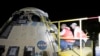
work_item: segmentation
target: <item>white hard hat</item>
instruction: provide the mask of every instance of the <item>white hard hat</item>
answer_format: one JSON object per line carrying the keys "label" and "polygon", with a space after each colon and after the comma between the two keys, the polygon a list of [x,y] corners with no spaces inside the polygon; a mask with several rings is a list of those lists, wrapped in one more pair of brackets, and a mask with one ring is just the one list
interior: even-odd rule
{"label": "white hard hat", "polygon": [[77,26],[77,23],[73,23],[72,22],[71,27],[73,26]]}

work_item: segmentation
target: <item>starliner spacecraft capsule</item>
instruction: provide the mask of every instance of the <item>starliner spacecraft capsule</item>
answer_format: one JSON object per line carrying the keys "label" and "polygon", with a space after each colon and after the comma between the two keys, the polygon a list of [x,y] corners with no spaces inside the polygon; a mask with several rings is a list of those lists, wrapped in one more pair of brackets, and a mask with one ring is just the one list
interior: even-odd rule
{"label": "starliner spacecraft capsule", "polygon": [[56,37],[57,30],[56,25],[49,23],[50,21],[48,15],[49,14],[37,8],[30,7],[26,7],[14,12],[8,20],[0,29],[0,55],[3,56],[56,56],[57,48],[58,47],[55,41],[56,41],[57,38]]}

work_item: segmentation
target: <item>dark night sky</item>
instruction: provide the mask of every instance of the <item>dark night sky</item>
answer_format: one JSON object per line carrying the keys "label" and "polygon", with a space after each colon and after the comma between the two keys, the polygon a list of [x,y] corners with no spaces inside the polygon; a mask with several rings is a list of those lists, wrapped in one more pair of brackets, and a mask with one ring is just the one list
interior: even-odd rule
{"label": "dark night sky", "polygon": [[1,18],[0,23],[0,28],[2,26],[5,21],[7,21],[13,12],[22,8],[27,7],[35,7],[40,9],[43,10],[49,14],[49,17],[51,21],[56,21],[66,19],[78,18],[83,17],[87,17],[96,16],[100,15],[100,10],[95,8],[90,8],[90,9],[85,7],[81,8],[76,6],[70,6],[73,4],[61,3],[56,2],[50,1],[52,2],[46,1],[48,2],[38,1],[24,1],[26,0],[22,1],[15,0],[7,3],[6,4],[4,0],[4,2],[0,2],[1,3],[3,4],[0,5],[2,9],[0,9],[0,15],[1,13],[0,18],[1,16],[0,20]]}

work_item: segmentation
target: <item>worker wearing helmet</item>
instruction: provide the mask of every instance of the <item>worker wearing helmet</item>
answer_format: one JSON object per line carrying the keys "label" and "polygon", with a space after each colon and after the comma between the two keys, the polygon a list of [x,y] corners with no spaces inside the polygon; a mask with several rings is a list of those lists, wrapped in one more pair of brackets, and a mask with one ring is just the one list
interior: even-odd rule
{"label": "worker wearing helmet", "polygon": [[[87,38],[87,35],[82,30],[81,31],[79,26],[78,27],[76,23],[72,23],[71,26],[74,31],[74,38],[78,39],[75,41],[75,45],[77,45],[78,47],[80,47],[80,37],[82,38],[82,47],[84,47],[85,43],[87,41],[88,38]],[[80,36],[81,35],[81,36]]]}
{"label": "worker wearing helmet", "polygon": [[69,27],[65,24],[62,24],[61,27],[62,30],[60,34],[61,38],[60,43],[61,48],[64,49],[70,48],[71,50],[73,47],[73,45],[75,41],[73,38],[74,38],[72,32]]}

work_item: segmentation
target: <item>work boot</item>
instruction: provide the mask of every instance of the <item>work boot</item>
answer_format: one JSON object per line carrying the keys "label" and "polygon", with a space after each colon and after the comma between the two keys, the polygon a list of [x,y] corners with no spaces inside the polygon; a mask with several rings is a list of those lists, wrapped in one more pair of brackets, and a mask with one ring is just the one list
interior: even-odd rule
{"label": "work boot", "polygon": [[69,48],[69,50],[72,50],[74,48]]}
{"label": "work boot", "polygon": [[70,50],[67,48],[63,50],[62,51],[62,52]]}

